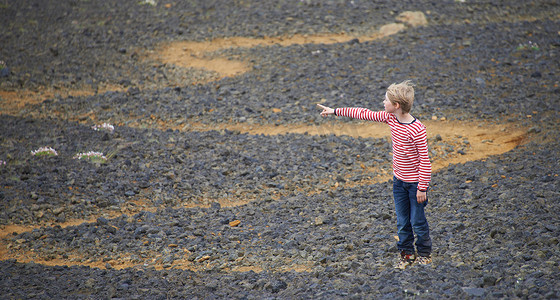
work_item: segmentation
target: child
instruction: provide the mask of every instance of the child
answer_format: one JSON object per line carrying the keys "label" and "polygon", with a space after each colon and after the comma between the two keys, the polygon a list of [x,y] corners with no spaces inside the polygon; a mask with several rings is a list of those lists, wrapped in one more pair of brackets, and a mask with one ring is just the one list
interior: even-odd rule
{"label": "child", "polygon": [[[389,125],[391,133],[393,156],[393,193],[397,218],[398,238],[397,247],[400,252],[399,263],[394,267],[404,269],[414,263],[423,264],[431,263],[432,244],[430,239],[428,223],[425,216],[424,209],[428,202],[427,192],[431,177],[431,165],[428,153],[426,127],[410,113],[414,98],[414,89],[411,81],[407,80],[398,84],[391,84],[388,88],[383,102],[385,110],[376,112],[363,108],[338,108],[334,109],[318,104],[323,110],[321,116],[335,115],[385,123]],[[415,233],[417,238],[415,243],[418,256],[416,255],[414,247],[414,237]]]}

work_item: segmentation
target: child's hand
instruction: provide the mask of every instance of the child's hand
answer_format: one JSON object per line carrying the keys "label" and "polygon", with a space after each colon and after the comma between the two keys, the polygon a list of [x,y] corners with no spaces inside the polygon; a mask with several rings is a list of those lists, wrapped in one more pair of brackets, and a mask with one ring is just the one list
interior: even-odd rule
{"label": "child's hand", "polygon": [[329,115],[334,114],[334,109],[333,109],[329,107],[324,106],[320,104],[318,104],[316,105],[323,109],[322,113],[321,111],[321,116],[324,117]]}
{"label": "child's hand", "polygon": [[419,190],[417,192],[417,202],[421,204],[422,203],[424,203],[427,199],[427,193],[425,192],[423,192]]}

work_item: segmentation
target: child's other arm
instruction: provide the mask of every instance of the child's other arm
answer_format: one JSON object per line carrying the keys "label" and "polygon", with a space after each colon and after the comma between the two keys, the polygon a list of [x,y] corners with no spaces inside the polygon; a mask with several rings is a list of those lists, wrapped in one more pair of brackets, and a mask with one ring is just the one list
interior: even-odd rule
{"label": "child's other arm", "polygon": [[[417,148],[420,160],[418,169],[419,171],[419,183],[418,188],[419,192],[425,192],[427,189],[431,180],[431,170],[432,172],[431,164],[428,153],[427,136],[426,132],[427,131],[423,130],[414,138],[414,142]],[[419,197],[419,202],[421,202]]]}

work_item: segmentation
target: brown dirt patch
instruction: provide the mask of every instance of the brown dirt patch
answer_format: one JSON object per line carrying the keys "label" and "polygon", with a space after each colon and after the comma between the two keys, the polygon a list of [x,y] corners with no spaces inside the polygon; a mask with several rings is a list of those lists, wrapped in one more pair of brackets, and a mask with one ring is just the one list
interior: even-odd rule
{"label": "brown dirt patch", "polygon": [[[223,271],[230,272],[247,272],[249,271],[260,272],[264,271],[267,267],[259,265],[243,265],[244,257],[239,258],[232,266],[219,266],[210,256],[204,257],[194,261],[189,259],[191,253],[186,249],[180,249],[183,253],[183,257],[175,260],[170,264],[163,263],[163,254],[159,252],[149,251],[141,255],[145,258],[140,262],[131,258],[136,255],[129,253],[118,253],[118,258],[107,260],[99,259],[93,260],[79,253],[73,252],[69,252],[65,253],[65,257],[48,255],[34,249],[28,250],[22,250],[17,243],[8,242],[5,238],[7,234],[3,233],[0,243],[0,260],[5,260],[14,259],[21,263],[35,263],[47,266],[86,266],[92,268],[106,269],[111,268],[117,269],[140,268],[147,266],[160,270],[172,268],[177,269],[196,271],[201,271],[220,267]],[[299,272],[309,272],[311,269],[311,263],[307,264],[296,264],[288,260],[280,267],[269,271],[278,272],[286,272],[290,271]],[[10,225],[4,228],[6,232],[14,231],[19,233],[31,230],[31,227],[17,226]],[[177,248],[177,245],[171,244],[167,248]],[[81,224],[77,220],[74,225]],[[63,225],[70,226],[70,224],[61,224]],[[145,244],[150,244],[147,240]]]}
{"label": "brown dirt patch", "polygon": [[236,59],[220,57],[215,57],[214,53],[221,50],[232,48],[242,48],[265,47],[275,45],[285,46],[309,44],[325,44],[344,43],[356,39],[365,42],[383,38],[405,30],[407,25],[412,27],[428,25],[424,13],[420,12],[405,11],[396,17],[396,21],[401,22],[387,24],[367,35],[353,35],[346,33],[306,35],[297,34],[292,36],[255,38],[241,37],[220,38],[202,42],[182,41],[175,41],[161,45],[154,51],[148,54],[147,58],[153,60],[186,68],[203,69],[217,74],[214,80],[226,77],[236,76],[252,70],[252,66],[248,62]]}
{"label": "brown dirt patch", "polygon": [[[268,270],[266,271],[279,272],[291,272],[289,271],[298,272],[311,272],[312,268],[311,264],[306,265],[304,264],[290,264],[288,261],[284,266],[277,268],[273,270]],[[230,271],[239,272],[247,272],[252,271],[256,273],[259,273],[264,271],[263,267],[261,266],[254,265],[250,266],[237,266],[233,267]]]}
{"label": "brown dirt patch", "polygon": [[177,66],[186,68],[203,69],[217,74],[215,80],[226,77],[236,76],[252,70],[252,65],[245,61],[220,57],[213,57],[213,53],[222,50],[232,48],[251,48],[261,46],[265,46],[279,45],[284,46],[308,44],[330,44],[347,42],[354,39],[358,39],[363,42],[382,38],[399,32],[405,29],[405,25],[401,24],[393,23],[381,27],[378,31],[371,35],[363,36],[355,36],[344,33],[335,34],[311,35],[296,35],[289,37],[265,37],[261,39],[242,37],[221,38],[203,42],[181,41],[175,41],[161,45],[157,50],[149,54],[148,58],[168,64],[172,64]]}
{"label": "brown dirt patch", "polygon": [[[227,198],[223,198],[221,199],[217,199],[212,201],[212,202],[216,202],[220,204],[221,207],[234,207],[244,205],[254,201],[254,199],[250,199],[244,198],[245,199]],[[185,208],[192,208],[197,207],[208,208],[212,205],[208,204],[202,204],[184,203],[183,206]]]}
{"label": "brown dirt patch", "polygon": [[116,85],[105,85],[97,89],[90,88],[76,89],[54,88],[40,88],[34,91],[29,90],[5,91],[0,90],[0,114],[16,115],[27,106],[41,103],[46,100],[58,97],[66,98],[71,96],[74,97],[91,96],[100,93],[104,93],[110,91],[121,91],[125,89],[120,86]]}

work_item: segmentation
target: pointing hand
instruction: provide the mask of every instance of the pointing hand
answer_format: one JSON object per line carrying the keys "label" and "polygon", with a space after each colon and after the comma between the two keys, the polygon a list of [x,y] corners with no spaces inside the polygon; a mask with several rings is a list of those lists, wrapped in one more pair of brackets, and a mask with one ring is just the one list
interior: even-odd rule
{"label": "pointing hand", "polygon": [[321,112],[321,116],[324,117],[329,115],[334,114],[334,109],[333,109],[329,107],[324,106],[320,104],[316,104],[324,111]]}

